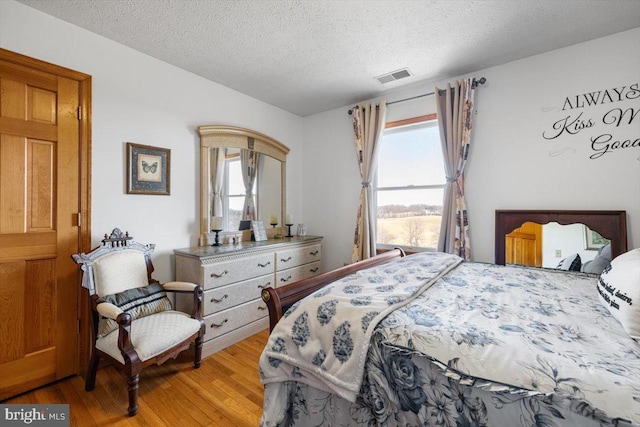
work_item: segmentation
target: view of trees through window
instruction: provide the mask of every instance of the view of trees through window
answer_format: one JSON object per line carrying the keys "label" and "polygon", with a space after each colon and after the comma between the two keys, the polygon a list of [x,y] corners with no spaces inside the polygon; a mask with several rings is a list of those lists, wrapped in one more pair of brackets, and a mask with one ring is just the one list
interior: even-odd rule
{"label": "view of trees through window", "polygon": [[418,248],[435,248],[437,244],[442,216],[443,190],[446,181],[438,127],[436,119],[408,125],[386,129],[382,139],[379,154],[376,184],[377,214],[377,242],[379,246],[398,246]]}

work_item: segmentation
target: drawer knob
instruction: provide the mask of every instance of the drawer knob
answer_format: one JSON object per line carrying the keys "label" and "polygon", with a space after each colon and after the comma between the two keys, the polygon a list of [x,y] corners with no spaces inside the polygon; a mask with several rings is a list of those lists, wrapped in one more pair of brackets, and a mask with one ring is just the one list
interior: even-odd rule
{"label": "drawer knob", "polygon": [[263,289],[264,289],[270,286],[271,284],[270,280],[269,282],[265,283],[267,284],[262,285],[258,285],[258,288]]}
{"label": "drawer knob", "polygon": [[282,282],[286,282],[291,279],[292,276],[290,275],[286,278],[280,278],[281,283]]}
{"label": "drawer knob", "polygon": [[318,255],[319,251],[318,250],[308,253],[313,256],[314,256]]}
{"label": "drawer knob", "polygon": [[217,324],[216,323],[212,323],[211,326],[213,328],[218,328],[223,326],[228,320],[229,319],[224,319],[221,323]]}
{"label": "drawer knob", "polygon": [[287,262],[291,260],[292,259],[290,255],[289,257],[285,259],[283,258],[282,257],[280,261],[283,262]]}
{"label": "drawer knob", "polygon": [[314,273],[318,271],[319,269],[319,267],[314,268],[310,269],[310,272]]}
{"label": "drawer knob", "polygon": [[262,311],[267,309],[267,308],[263,306],[260,306],[259,305],[258,310]]}
{"label": "drawer knob", "polygon": [[269,265],[270,265],[270,261],[269,261],[264,264],[258,263],[258,266],[263,268]]}
{"label": "drawer knob", "polygon": [[211,300],[212,303],[219,303],[223,301],[224,299],[228,298],[228,295],[226,294],[219,299],[213,298]]}
{"label": "drawer knob", "polygon": [[225,275],[229,273],[227,270],[224,270],[223,272],[219,274],[213,273],[212,272],[211,277],[219,278],[224,276]]}

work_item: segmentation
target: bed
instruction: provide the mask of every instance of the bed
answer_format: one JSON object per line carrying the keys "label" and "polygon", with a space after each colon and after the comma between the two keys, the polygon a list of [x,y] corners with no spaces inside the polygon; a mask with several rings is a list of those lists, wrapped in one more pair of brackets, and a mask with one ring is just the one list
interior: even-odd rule
{"label": "bed", "polygon": [[[260,361],[260,374],[266,390],[262,426],[418,425],[471,426],[611,426],[640,425],[640,345],[633,337],[640,338],[640,327],[627,322],[639,319],[637,291],[640,287],[640,270],[632,272],[631,288],[620,287],[617,292],[626,311],[622,317],[601,300],[617,291],[604,287],[622,267],[626,273],[639,264],[634,257],[629,265],[621,262],[640,253],[640,249],[626,251],[626,228],[624,222],[613,228],[608,222],[621,220],[618,214],[599,219],[608,226],[597,225],[588,219],[602,211],[571,213],[612,242],[613,263],[601,276],[576,272],[468,262],[449,254],[429,253],[407,255],[398,249],[285,287],[263,290],[263,298],[269,307],[271,334]],[[497,224],[496,235],[511,231]]]}

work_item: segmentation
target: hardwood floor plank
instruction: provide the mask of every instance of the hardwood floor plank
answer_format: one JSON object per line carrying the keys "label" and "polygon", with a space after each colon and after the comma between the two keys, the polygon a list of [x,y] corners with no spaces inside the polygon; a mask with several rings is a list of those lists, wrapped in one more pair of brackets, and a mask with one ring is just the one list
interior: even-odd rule
{"label": "hardwood floor plank", "polygon": [[255,419],[255,413],[250,409],[256,406],[254,402],[252,402],[236,392],[234,387],[227,381],[218,380],[215,384],[218,393],[223,393],[227,396],[224,400],[225,404],[235,413],[236,413],[244,419],[250,419],[254,423],[251,425],[258,425],[259,419]]}
{"label": "hardwood floor plank", "polygon": [[236,356],[235,357],[229,354],[220,354],[220,359],[221,363],[224,363],[224,366],[229,367],[230,371],[235,375],[242,377],[251,383],[259,382],[259,374],[257,370],[250,369],[256,364],[256,361],[250,361],[250,363],[240,357]]}
{"label": "hardwood floor plank", "polygon": [[62,393],[69,402],[74,402],[73,410],[74,416],[70,422],[70,426],[93,427],[99,425],[93,416],[90,409],[87,405],[88,401],[83,398],[80,393],[84,394],[88,393],[83,390],[84,386],[84,383],[80,377],[75,377],[70,379],[60,382]]}
{"label": "hardwood floor plank", "polygon": [[259,379],[258,368],[259,357],[268,339],[268,329],[204,359],[200,369],[193,369],[193,358],[186,352],[161,366],[147,367],[140,376],[139,401],[139,413],[134,417],[127,417],[128,396],[125,375],[110,366],[98,370],[95,389],[89,393],[84,390],[84,379],[78,376],[69,378],[9,399],[1,403],[16,404],[45,404],[66,403],[70,405],[70,426],[165,427],[183,426],[240,427],[258,426],[262,410],[264,391]]}
{"label": "hardwood floor plank", "polygon": [[[186,376],[173,376],[170,380],[176,391],[176,393],[184,397],[193,404],[196,409],[203,411],[203,416],[209,417],[208,413],[211,412],[206,408],[214,407],[224,403],[211,397],[211,392],[192,380],[185,380]],[[217,423],[214,425],[231,425],[232,421],[222,414],[214,420],[209,420]],[[207,425],[205,422],[200,425]]]}

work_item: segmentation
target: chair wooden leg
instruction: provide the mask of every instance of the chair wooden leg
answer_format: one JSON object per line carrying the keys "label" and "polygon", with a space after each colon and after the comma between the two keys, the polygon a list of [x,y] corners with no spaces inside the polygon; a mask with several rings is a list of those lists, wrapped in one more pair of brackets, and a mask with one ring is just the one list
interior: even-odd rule
{"label": "chair wooden leg", "polygon": [[96,375],[100,359],[98,352],[94,349],[91,353],[90,363],[89,364],[86,378],[85,383],[85,391],[90,391],[94,390],[95,386]]}
{"label": "chair wooden leg", "polygon": [[129,400],[128,415],[133,416],[137,414],[138,408],[138,402],[137,404],[138,396],[139,380],[139,376],[140,375],[137,374],[127,377],[128,393]]}
{"label": "chair wooden leg", "polygon": [[202,354],[203,340],[200,336],[196,338],[194,345],[195,349],[194,354],[194,368],[196,369],[200,368],[201,364]]}

